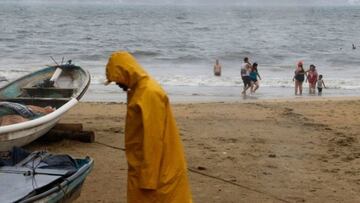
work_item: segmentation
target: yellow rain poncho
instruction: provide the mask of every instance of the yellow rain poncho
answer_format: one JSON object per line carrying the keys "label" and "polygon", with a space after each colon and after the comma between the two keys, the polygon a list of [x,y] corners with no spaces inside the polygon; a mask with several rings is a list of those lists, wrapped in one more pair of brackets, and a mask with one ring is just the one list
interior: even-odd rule
{"label": "yellow rain poncho", "polygon": [[188,203],[192,202],[190,190],[187,175],[187,168],[182,145],[177,127],[171,109],[168,98],[164,91],[157,82],[150,77],[136,61],[134,57],[126,52],[115,52],[110,56],[106,69],[106,76],[109,82],[115,82],[126,86],[130,89],[128,93],[127,111],[125,131],[125,141],[126,153],[128,164],[128,186],[127,197],[128,203]]}

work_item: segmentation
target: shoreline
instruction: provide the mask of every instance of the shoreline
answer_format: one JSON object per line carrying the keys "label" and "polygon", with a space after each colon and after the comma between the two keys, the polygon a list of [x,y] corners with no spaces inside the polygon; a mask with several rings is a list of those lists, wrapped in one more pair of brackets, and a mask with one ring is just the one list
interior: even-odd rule
{"label": "shoreline", "polygon": [[[265,103],[271,103],[294,102],[304,102],[313,101],[317,102],[326,101],[355,101],[360,100],[360,96],[296,96],[285,98],[267,98],[257,99],[259,98],[254,99],[250,97],[249,99],[233,100],[222,101],[212,100],[207,101],[201,100],[179,101],[171,101],[171,97],[170,100],[171,105],[179,106],[183,105],[196,104],[232,104]],[[126,101],[106,101],[80,100],[80,103],[107,104],[115,104],[126,105]]]}
{"label": "shoreline", "polygon": [[[196,87],[190,86],[163,86],[163,88],[166,92],[172,103],[187,103],[220,102],[240,102],[247,101],[266,100],[289,99],[295,99],[304,98],[308,99],[319,98],[338,98],[356,97],[360,96],[360,90],[325,89],[322,96],[314,95],[308,95],[308,88],[304,88],[304,92],[302,96],[294,96],[294,88],[268,87],[261,87],[255,94],[245,96],[241,95],[242,86],[219,87],[217,86],[212,87],[206,86],[200,86]],[[92,85],[84,96],[83,101],[98,102],[126,102],[126,93],[121,90],[115,85],[110,85],[106,87],[102,85]]]}

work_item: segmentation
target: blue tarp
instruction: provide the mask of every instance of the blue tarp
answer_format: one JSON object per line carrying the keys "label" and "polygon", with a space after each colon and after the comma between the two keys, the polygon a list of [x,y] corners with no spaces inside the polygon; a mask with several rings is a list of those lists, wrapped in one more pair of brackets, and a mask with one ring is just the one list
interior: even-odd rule
{"label": "blue tarp", "polygon": [[28,166],[36,163],[35,167],[39,168],[44,169],[56,169],[67,170],[70,172],[75,172],[79,167],[77,163],[73,158],[68,155],[53,155],[47,152],[35,152],[31,153],[21,148],[15,147],[7,154],[9,155],[1,157],[0,158],[0,167],[3,166],[13,166],[17,164],[31,155],[31,159],[25,163],[24,162],[24,166]]}

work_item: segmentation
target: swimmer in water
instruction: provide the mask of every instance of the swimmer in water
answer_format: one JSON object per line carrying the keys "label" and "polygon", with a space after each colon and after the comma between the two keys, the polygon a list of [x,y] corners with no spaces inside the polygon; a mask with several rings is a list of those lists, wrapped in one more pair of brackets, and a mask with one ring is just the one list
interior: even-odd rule
{"label": "swimmer in water", "polygon": [[221,70],[222,68],[220,64],[218,59],[217,58],[214,66],[214,75],[217,76],[221,76]]}

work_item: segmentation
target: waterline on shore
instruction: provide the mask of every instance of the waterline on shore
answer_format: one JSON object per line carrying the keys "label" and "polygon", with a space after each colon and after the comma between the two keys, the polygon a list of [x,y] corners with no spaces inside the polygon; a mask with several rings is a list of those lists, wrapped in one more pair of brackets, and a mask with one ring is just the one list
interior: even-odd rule
{"label": "waterline on shore", "polygon": [[[242,86],[218,87],[202,87],[180,86],[163,86],[164,90],[167,92],[168,96],[173,103],[210,102],[237,102],[261,100],[282,99],[295,99],[304,98],[308,99],[338,97],[355,97],[360,95],[360,90],[324,89],[322,96],[308,94],[308,88],[304,86],[303,95],[301,96],[294,96],[294,88],[268,87],[262,87],[254,94],[248,94],[245,96],[241,95]],[[102,102],[126,102],[126,93],[119,89],[116,85],[112,85],[105,87],[101,85],[92,85],[84,96],[83,101]]]}

